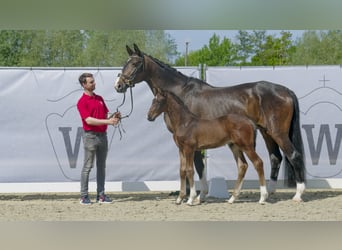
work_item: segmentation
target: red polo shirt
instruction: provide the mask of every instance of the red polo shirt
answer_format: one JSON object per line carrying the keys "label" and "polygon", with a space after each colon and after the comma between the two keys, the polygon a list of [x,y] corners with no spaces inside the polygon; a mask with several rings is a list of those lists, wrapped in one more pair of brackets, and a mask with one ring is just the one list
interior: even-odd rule
{"label": "red polo shirt", "polygon": [[86,118],[91,117],[99,119],[105,119],[107,118],[107,114],[109,111],[102,97],[94,93],[92,96],[86,95],[88,94],[83,93],[77,104],[77,107],[80,114],[82,120],[83,128],[86,131],[101,132],[106,132],[107,128],[107,125],[103,125],[97,126],[88,125],[85,120]]}

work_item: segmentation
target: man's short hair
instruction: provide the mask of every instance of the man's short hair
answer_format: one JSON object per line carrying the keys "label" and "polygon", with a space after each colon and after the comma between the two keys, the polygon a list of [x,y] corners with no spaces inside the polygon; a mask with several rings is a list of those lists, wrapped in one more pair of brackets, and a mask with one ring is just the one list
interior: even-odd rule
{"label": "man's short hair", "polygon": [[79,80],[79,82],[82,86],[85,82],[86,84],[86,78],[89,77],[93,77],[93,74],[89,73],[82,73],[84,74],[80,75]]}

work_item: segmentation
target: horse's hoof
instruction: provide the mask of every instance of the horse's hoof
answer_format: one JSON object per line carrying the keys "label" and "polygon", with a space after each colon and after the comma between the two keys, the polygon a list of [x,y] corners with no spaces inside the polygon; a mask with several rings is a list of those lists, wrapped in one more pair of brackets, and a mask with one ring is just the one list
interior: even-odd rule
{"label": "horse's hoof", "polygon": [[199,197],[196,198],[196,203],[200,204],[205,201],[203,198]]}
{"label": "horse's hoof", "polygon": [[175,201],[176,205],[180,205],[182,203],[182,199],[181,198],[177,198],[176,203]]}
{"label": "horse's hoof", "polygon": [[201,194],[197,196],[196,199],[197,202],[201,203],[206,201],[207,195],[201,195]]}
{"label": "horse's hoof", "polygon": [[266,194],[262,195],[259,201],[264,202],[265,203],[269,196],[269,193],[264,193]]}
{"label": "horse's hoof", "polygon": [[264,201],[259,201],[259,204],[264,205],[267,203]]}
{"label": "horse's hoof", "polygon": [[297,203],[302,202],[304,201],[299,197],[293,197],[293,199],[291,199],[295,202],[299,202]]}
{"label": "horse's hoof", "polygon": [[196,205],[200,205],[201,204],[200,200],[196,198],[197,199],[194,199],[190,201],[190,198],[187,202],[187,205],[192,206]]}
{"label": "horse's hoof", "polygon": [[233,204],[235,200],[236,199],[232,196],[228,201],[229,204]]}

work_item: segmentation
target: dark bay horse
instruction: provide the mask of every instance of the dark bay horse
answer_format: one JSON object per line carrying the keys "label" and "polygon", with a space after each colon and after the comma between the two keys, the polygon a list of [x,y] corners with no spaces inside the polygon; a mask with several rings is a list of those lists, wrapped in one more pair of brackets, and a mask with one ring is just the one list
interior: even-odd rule
{"label": "dark bay horse", "polygon": [[[252,162],[258,174],[261,194],[259,203],[264,204],[268,195],[266,187],[266,181],[264,175],[263,163],[261,159],[255,151],[256,126],[251,120],[244,116],[233,114],[229,114],[212,120],[200,119],[188,110],[188,109],[178,97],[170,92],[164,92],[159,90],[153,100],[147,116],[149,121],[153,121],[162,113],[164,113],[164,120],[166,117],[170,121],[168,129],[173,132],[173,138],[179,149],[180,163],[180,193],[175,203],[180,204],[186,195],[186,178],[188,179],[190,187],[190,195],[187,204],[193,205],[196,194],[193,164],[195,151],[204,149],[213,148],[228,144],[234,152],[244,152]],[[228,203],[233,203],[238,196],[240,192],[245,174],[248,167],[247,162],[238,161],[238,176],[233,193]],[[200,196],[197,200],[201,201]]]}
{"label": "dark bay horse", "polygon": [[[297,186],[295,195],[292,200],[301,201],[301,196],[305,189],[305,161],[303,145],[300,127],[299,105],[298,100],[294,92],[284,86],[264,81],[254,82],[241,84],[229,87],[214,87],[199,79],[186,76],[175,69],[152,57],[141,52],[137,45],[134,44],[134,50],[127,46],[126,47],[129,57],[114,85],[117,92],[125,92],[127,88],[132,87],[137,83],[145,81],[149,86],[152,92],[157,88],[171,92],[179,97],[189,109],[193,113],[201,118],[210,119],[216,118],[230,113],[234,113],[245,116],[252,120],[257,126],[263,137],[268,151],[271,164],[271,171],[268,189],[270,193],[275,191],[280,166],[282,159],[281,149],[285,156],[285,165],[292,168],[294,173]],[[201,153],[196,150],[195,157],[195,167],[202,181],[203,176],[203,165]],[[237,161],[246,162],[242,153],[233,151],[234,157]]]}

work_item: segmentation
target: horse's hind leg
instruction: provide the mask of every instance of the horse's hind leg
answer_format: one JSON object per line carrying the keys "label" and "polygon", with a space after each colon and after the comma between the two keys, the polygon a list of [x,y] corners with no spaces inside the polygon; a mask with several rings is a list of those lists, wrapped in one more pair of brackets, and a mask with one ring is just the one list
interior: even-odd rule
{"label": "horse's hind leg", "polygon": [[293,200],[298,202],[302,201],[301,197],[305,190],[305,177],[303,156],[297,151],[292,143],[287,136],[284,136],[278,139],[280,147],[286,156],[288,160],[293,167],[297,184],[296,185],[296,193],[294,197],[293,196]]}
{"label": "horse's hind leg", "polygon": [[200,178],[201,188],[200,193],[196,199],[197,199],[199,203],[203,202],[205,199],[208,193],[208,186],[206,174],[206,168],[205,166],[203,173],[201,180]]}
{"label": "horse's hind leg", "polygon": [[262,130],[260,130],[261,133],[263,137],[268,151],[271,164],[271,170],[270,179],[269,183],[268,188],[269,193],[275,193],[276,189],[276,186],[278,178],[280,166],[282,160],[282,156],[278,145],[272,138],[272,137]]}
{"label": "horse's hind leg", "polygon": [[247,170],[248,166],[247,162],[242,152],[237,146],[232,144],[233,145],[229,145],[233,153],[235,160],[237,164],[238,171],[238,175],[232,195],[228,201],[231,204],[237,199],[240,193],[242,186],[244,177]]}
{"label": "horse's hind leg", "polygon": [[264,174],[263,162],[259,156],[257,154],[254,149],[255,148],[249,148],[251,149],[247,149],[245,152],[248,157],[252,162],[258,174],[259,179],[260,191],[260,198],[259,203],[261,204],[265,204],[265,202],[268,196],[268,194],[266,186],[266,182]]}
{"label": "horse's hind leg", "polygon": [[200,194],[197,198],[199,202],[203,201],[208,193],[208,187],[206,173],[206,167],[203,161],[203,157],[201,151],[195,151],[194,156],[194,164],[200,180],[201,186]]}

